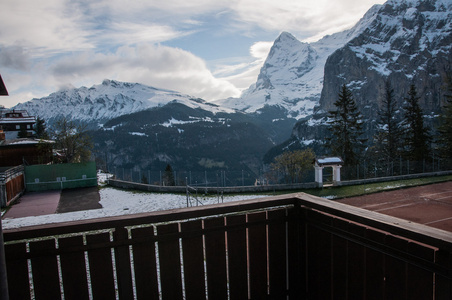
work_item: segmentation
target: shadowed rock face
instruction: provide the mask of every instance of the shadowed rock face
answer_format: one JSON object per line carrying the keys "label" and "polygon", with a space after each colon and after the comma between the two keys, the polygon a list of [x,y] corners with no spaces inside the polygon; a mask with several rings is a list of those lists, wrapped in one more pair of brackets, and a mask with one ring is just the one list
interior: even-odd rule
{"label": "shadowed rock face", "polygon": [[446,72],[452,70],[452,3],[441,0],[435,1],[405,1],[401,3],[397,1],[389,1],[383,6],[375,19],[365,31],[342,48],[334,52],[328,59],[325,66],[324,84],[320,101],[321,108],[325,111],[333,109],[341,85],[346,84],[352,90],[358,105],[365,117],[375,120],[384,92],[384,80],[389,80],[394,90],[397,101],[402,105],[403,99],[407,94],[410,85],[414,83],[421,98],[421,106],[426,114],[439,111],[444,92],[443,85],[445,80]]}

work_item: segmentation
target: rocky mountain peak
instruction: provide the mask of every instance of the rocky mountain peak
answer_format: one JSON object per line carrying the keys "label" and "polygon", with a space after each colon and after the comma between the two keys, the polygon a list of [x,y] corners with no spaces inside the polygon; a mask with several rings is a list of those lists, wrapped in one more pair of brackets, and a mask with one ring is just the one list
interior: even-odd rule
{"label": "rocky mountain peak", "polygon": [[309,43],[299,41],[296,37],[287,32],[282,32],[275,41],[260,71],[257,81],[244,92],[240,98],[231,98],[218,101],[217,104],[249,112],[255,112],[266,106],[276,106],[287,111],[287,116],[298,119],[306,117],[313,114],[315,109],[319,104],[322,89],[324,73],[324,66],[327,59],[333,52],[364,31],[374,18],[381,6],[377,5],[370,9],[360,21],[351,29],[331,35],[326,36],[317,42]]}
{"label": "rocky mountain peak", "polygon": [[[283,48],[288,48],[292,46],[296,46],[300,44],[300,41],[294,37],[291,33],[287,32],[282,32],[275,41],[272,48],[280,49]],[[272,56],[272,52],[270,51],[269,57]]]}

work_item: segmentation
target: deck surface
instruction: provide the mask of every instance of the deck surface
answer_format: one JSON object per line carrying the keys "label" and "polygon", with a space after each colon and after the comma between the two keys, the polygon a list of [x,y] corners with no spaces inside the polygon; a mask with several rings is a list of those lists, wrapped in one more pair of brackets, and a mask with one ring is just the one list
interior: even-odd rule
{"label": "deck surface", "polygon": [[396,190],[355,197],[347,198],[338,200],[338,202],[347,204],[403,219],[430,226],[452,232],[452,181]]}
{"label": "deck surface", "polygon": [[99,192],[97,187],[88,187],[86,188],[82,188],[59,190],[40,192],[34,192],[26,193],[18,199],[4,215],[2,218],[19,218],[33,216],[49,215],[51,214],[85,210],[101,208]]}

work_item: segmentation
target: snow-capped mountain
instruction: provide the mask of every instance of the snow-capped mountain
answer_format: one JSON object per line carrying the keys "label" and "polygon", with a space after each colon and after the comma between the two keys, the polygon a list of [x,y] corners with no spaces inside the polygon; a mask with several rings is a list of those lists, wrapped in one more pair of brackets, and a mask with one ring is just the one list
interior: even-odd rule
{"label": "snow-capped mountain", "polygon": [[[341,85],[346,84],[351,90],[359,108],[365,119],[366,137],[371,142],[374,126],[385,91],[385,82],[389,81],[394,91],[394,97],[401,109],[411,84],[415,84],[424,114],[434,117],[439,112],[445,100],[447,76],[452,70],[452,2],[448,0],[389,0],[383,5],[373,7],[360,22],[362,26],[355,25],[355,34],[350,34],[348,42],[329,54],[324,64],[322,91],[318,107],[315,112],[300,120],[295,124],[291,138],[270,152],[278,154],[284,149],[310,146],[321,152],[324,148],[321,144],[328,132],[326,125],[326,112],[335,109],[334,103],[337,99]],[[433,118],[426,118],[427,126],[432,127]],[[320,41],[326,41],[331,37],[326,37]]]}
{"label": "snow-capped mountain", "polygon": [[312,43],[301,42],[289,33],[283,32],[275,41],[255,83],[238,98],[231,98],[217,101],[216,104],[248,112],[254,112],[266,106],[280,106],[287,110],[288,116],[299,119],[313,114],[314,108],[318,106],[323,85],[324,67],[327,59],[332,53],[363,32],[374,19],[381,6],[375,4],[354,27],[348,30],[327,36],[316,42]]}
{"label": "snow-capped mountain", "polygon": [[168,163],[177,169],[209,169],[222,168],[258,170],[262,157],[268,149],[288,138],[294,121],[282,118],[275,121],[274,117],[279,115],[277,110],[273,109],[256,114],[246,114],[236,110],[220,107],[211,103],[172,91],[158,89],[136,83],[128,83],[109,80],[105,80],[102,84],[88,88],[84,87],[68,89],[53,93],[46,97],[17,105],[14,109],[26,109],[30,114],[44,119],[49,128],[61,117],[88,125],[94,145],[93,151],[100,163],[103,159],[111,167],[126,165],[163,170]]}
{"label": "snow-capped mountain", "polygon": [[411,84],[415,85],[421,100],[421,105],[426,113],[434,112],[440,109],[444,91],[443,85],[446,77],[446,72],[452,70],[452,0],[432,0],[428,1],[412,0],[389,0],[384,4],[364,31],[335,52],[327,60],[325,66],[324,83],[320,103],[322,108],[326,111],[333,109],[336,98],[341,85],[346,84],[352,91],[359,107],[363,110],[363,114],[374,119],[382,98],[384,83],[388,79],[394,89],[394,95],[401,104]]}
{"label": "snow-capped mountain", "polygon": [[175,102],[183,104],[191,108],[198,108],[215,113],[220,112],[233,113],[233,110],[219,107],[203,100],[184,95],[174,91],[160,89],[136,83],[132,83],[120,82],[112,80],[105,80],[99,85],[95,85],[89,88],[85,87],[67,89],[53,93],[46,97],[29,101],[24,103],[19,104],[13,109],[26,109],[29,113],[44,119],[49,123],[61,117],[65,117],[71,120],[76,120],[88,123],[95,123],[99,125],[113,118],[151,108],[165,105],[171,102]]}

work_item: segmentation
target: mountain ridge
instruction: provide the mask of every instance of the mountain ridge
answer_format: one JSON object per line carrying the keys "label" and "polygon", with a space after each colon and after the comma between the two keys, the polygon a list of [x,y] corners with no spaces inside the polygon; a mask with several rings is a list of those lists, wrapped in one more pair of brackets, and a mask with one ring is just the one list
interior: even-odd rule
{"label": "mountain ridge", "polygon": [[155,107],[162,106],[174,101],[193,108],[200,108],[214,112],[225,112],[232,113],[235,111],[227,108],[222,108],[214,104],[201,99],[182,94],[178,92],[164,89],[160,89],[142,84],[136,83],[121,82],[114,80],[105,79],[101,84],[94,85],[89,88],[83,86],[79,88],[70,88],[55,92],[46,97],[36,99],[16,105],[13,109],[24,109],[44,119],[50,123],[59,118],[65,117],[71,120],[75,120],[91,124],[95,127],[98,127],[109,120],[127,114],[133,113]]}
{"label": "mountain ridge", "polygon": [[362,32],[375,17],[382,5],[375,5],[350,29],[326,36],[315,42],[311,43],[301,42],[290,33],[282,32],[275,41],[264,64],[261,69],[256,82],[245,91],[240,98],[231,98],[214,101],[219,105],[240,110],[246,112],[255,112],[267,105],[278,105],[287,110],[288,117],[299,119],[306,117],[314,113],[315,109],[319,104],[323,83],[324,65],[328,57],[335,51]]}
{"label": "mountain ridge", "polygon": [[[445,75],[444,65],[449,67],[452,60],[452,2],[441,0],[419,1],[403,1],[389,0],[382,7],[377,17],[369,25],[367,29],[329,57],[325,65],[325,74],[320,105],[325,111],[333,109],[333,104],[341,85],[346,84],[352,90],[360,108],[370,105],[374,105],[373,112],[377,111],[381,101],[382,88],[388,79],[395,91],[395,97],[401,99],[405,96],[411,84],[416,86],[422,99],[421,106],[428,111],[439,111],[441,104],[439,100],[441,96],[439,90]],[[367,115],[374,117],[376,113]]]}

